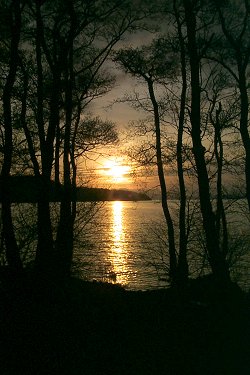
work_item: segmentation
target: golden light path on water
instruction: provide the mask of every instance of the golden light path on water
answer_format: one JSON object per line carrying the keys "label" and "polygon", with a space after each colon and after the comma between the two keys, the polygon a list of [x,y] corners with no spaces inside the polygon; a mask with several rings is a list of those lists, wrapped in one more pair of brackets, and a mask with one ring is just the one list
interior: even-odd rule
{"label": "golden light path on water", "polygon": [[126,247],[125,230],[125,226],[124,219],[125,221],[123,210],[123,202],[119,201],[114,201],[112,205],[113,215],[113,225],[112,229],[113,237],[113,244],[111,258],[113,269],[114,278],[116,283],[124,284],[128,283],[127,255]]}

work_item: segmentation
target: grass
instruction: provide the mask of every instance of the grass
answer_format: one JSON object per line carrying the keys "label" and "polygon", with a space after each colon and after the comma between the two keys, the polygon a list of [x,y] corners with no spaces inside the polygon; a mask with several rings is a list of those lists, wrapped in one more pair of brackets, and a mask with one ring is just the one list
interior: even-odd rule
{"label": "grass", "polygon": [[130,292],[110,284],[92,283],[73,278],[61,285],[37,279],[33,276],[27,275],[17,280],[11,279],[0,284],[1,305],[0,310],[0,347],[1,375],[41,374],[94,375],[148,375],[183,375],[187,374],[198,375],[241,375],[249,373],[250,363],[249,338],[249,296],[234,286],[229,290],[221,292],[209,282],[194,281],[184,290],[171,289],[143,292]]}

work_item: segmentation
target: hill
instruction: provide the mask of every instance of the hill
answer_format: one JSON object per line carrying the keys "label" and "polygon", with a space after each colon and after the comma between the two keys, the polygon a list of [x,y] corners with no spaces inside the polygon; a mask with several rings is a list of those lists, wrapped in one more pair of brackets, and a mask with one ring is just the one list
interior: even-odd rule
{"label": "hill", "polygon": [[[77,187],[76,194],[76,200],[80,202],[89,201],[116,201],[114,200],[130,201],[151,200],[146,194],[128,190],[109,189],[97,188],[81,187]],[[37,202],[38,199],[44,188],[41,180],[33,176],[12,176],[10,184],[10,193],[11,201],[20,203]],[[50,195],[50,201],[57,202],[55,201],[60,201],[62,192],[62,185],[57,186],[52,180],[49,187]],[[2,200],[1,185],[1,180],[0,183],[0,201]]]}
{"label": "hill", "polygon": [[140,193],[128,190],[108,189],[98,188],[94,188],[80,187],[78,188],[77,189],[77,201],[113,201],[117,200],[126,201],[134,201],[151,200],[146,194],[142,193]]}

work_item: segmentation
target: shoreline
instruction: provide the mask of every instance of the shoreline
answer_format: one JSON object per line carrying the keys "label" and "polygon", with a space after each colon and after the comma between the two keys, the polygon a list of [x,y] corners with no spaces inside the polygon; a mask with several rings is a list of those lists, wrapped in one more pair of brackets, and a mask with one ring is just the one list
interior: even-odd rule
{"label": "shoreline", "polygon": [[249,315],[250,297],[234,287],[227,293],[219,293],[209,283],[195,282],[188,290],[181,292],[171,288],[159,291],[129,292],[118,286],[99,283],[91,283],[72,278],[62,285],[32,278],[29,274],[22,284],[18,282],[15,287],[1,284],[1,298],[0,321],[2,350],[1,355],[3,362],[1,366],[4,375],[24,374],[35,375],[39,374],[102,375],[186,375],[211,374],[222,375],[226,374],[245,375],[249,369]]}

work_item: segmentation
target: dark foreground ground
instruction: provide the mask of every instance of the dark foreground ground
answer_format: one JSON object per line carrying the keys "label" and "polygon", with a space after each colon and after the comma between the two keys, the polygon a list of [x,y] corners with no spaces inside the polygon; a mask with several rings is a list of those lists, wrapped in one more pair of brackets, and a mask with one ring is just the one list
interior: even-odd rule
{"label": "dark foreground ground", "polygon": [[108,374],[145,375],[176,375],[195,374],[228,375],[233,374],[237,375],[250,374],[249,297],[235,288],[222,293],[208,282],[193,282],[189,288],[182,292],[172,289],[148,292],[127,292],[117,287],[95,283],[89,283],[74,279],[69,280],[63,287],[47,282],[38,282],[32,277],[25,277],[15,282],[11,281],[0,282],[0,375],[16,374],[49,375],[55,374],[80,375],[104,375]]}

